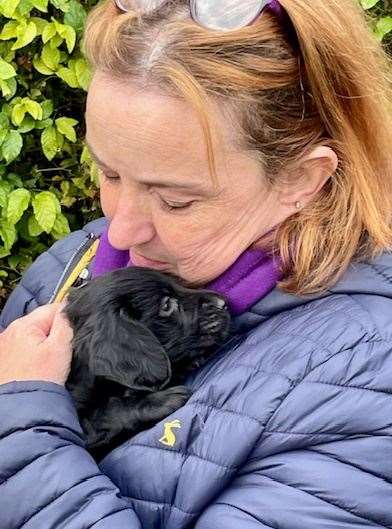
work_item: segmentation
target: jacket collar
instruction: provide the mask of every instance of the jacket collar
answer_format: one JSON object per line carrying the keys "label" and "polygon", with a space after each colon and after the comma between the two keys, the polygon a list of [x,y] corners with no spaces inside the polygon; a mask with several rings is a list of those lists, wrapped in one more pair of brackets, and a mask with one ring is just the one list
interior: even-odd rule
{"label": "jacket collar", "polygon": [[382,296],[388,298],[392,298],[392,252],[387,252],[370,262],[356,263],[352,263],[338,282],[323,293],[311,296],[297,296],[285,293],[276,287],[268,294],[263,298],[252,306],[248,311],[235,318],[233,323],[235,331],[239,333],[247,332],[266,320],[277,314],[306,304],[312,301],[338,294],[354,295],[359,294]]}

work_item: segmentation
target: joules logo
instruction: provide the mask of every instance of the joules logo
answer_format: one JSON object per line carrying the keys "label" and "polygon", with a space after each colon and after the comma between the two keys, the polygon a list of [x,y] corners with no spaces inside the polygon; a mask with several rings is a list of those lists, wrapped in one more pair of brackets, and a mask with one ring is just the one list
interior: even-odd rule
{"label": "joules logo", "polygon": [[165,445],[171,447],[175,445],[176,440],[176,437],[172,430],[174,428],[181,428],[181,423],[179,419],[172,420],[174,421],[164,423],[164,435],[158,441]]}

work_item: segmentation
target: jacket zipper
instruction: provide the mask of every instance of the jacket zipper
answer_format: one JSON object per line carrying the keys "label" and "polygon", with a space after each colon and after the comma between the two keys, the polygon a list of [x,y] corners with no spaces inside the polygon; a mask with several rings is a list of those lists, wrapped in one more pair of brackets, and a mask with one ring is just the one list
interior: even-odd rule
{"label": "jacket zipper", "polygon": [[80,260],[80,259],[84,254],[99,237],[94,234],[90,232],[87,236],[77,248],[71,257],[67,264],[56,285],[54,292],[50,298],[49,303],[53,302],[62,286],[65,282],[74,268],[74,267]]}

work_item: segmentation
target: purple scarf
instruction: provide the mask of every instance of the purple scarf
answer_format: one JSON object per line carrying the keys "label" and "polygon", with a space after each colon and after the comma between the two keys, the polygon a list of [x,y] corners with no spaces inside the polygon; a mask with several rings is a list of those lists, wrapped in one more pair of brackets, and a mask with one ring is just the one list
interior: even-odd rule
{"label": "purple scarf", "polygon": [[[228,302],[230,312],[234,315],[242,314],[274,288],[281,277],[281,273],[279,269],[279,262],[275,260],[264,251],[259,249],[248,249],[222,274],[204,287],[225,296]],[[129,252],[115,249],[108,240],[108,229],[106,229],[101,236],[93,267],[93,278],[116,269],[134,265],[129,259]]]}

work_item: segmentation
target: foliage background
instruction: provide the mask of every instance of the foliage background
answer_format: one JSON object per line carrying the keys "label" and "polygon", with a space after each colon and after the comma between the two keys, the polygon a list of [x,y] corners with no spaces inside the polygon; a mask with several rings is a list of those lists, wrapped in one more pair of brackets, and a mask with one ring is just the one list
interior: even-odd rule
{"label": "foliage background", "polygon": [[[0,308],[20,277],[22,272],[36,257],[57,240],[102,214],[99,207],[99,193],[97,187],[97,171],[82,140],[85,134],[83,118],[86,94],[90,79],[89,67],[80,50],[80,41],[87,13],[98,0],[0,0]],[[392,0],[358,0],[368,15],[370,28],[392,53]]]}

